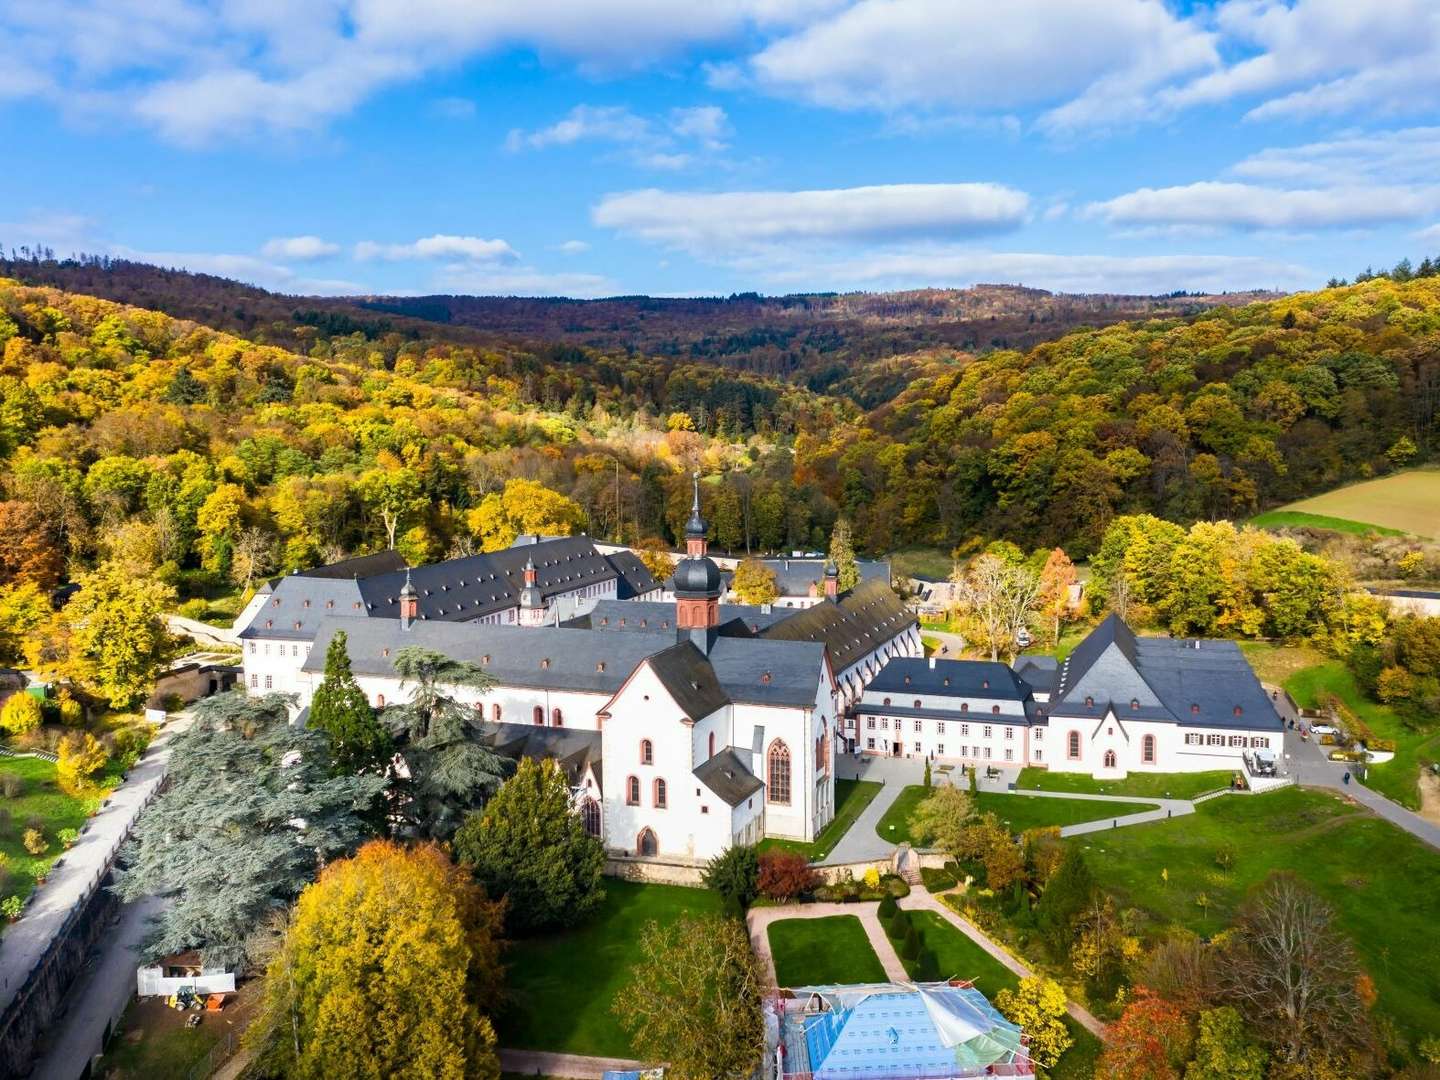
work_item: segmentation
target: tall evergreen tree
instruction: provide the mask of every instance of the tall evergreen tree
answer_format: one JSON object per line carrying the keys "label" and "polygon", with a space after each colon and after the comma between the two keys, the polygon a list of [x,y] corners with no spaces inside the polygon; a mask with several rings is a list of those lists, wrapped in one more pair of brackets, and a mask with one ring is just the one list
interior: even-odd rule
{"label": "tall evergreen tree", "polygon": [[567,777],[554,760],[521,759],[515,775],[508,779],[482,811],[471,813],[455,836],[454,844],[457,860],[470,867],[488,895],[507,899],[507,924],[514,933],[574,925],[587,917],[605,897],[601,882],[605,859],[602,842],[587,833],[573,805]]}
{"label": "tall evergreen tree", "polygon": [[325,864],[352,851],[365,839],[367,828],[362,813],[385,786],[380,776],[333,776],[327,736],[290,725],[283,695],[249,698],[238,691],[210,698],[198,705],[192,725],[172,739],[168,787],[142,815],[122,853],[116,892],[126,902],[159,893],[174,893],[144,945],[147,956],[159,956],[191,948],[201,949],[207,962],[245,966],[253,933],[273,914],[282,913]]}
{"label": "tall evergreen tree", "polygon": [[452,659],[441,653],[411,645],[396,651],[393,661],[403,688],[411,688],[410,702],[384,710],[382,718],[395,737],[408,779],[405,811],[413,828],[420,834],[447,841],[457,831],[467,812],[481,804],[498,789],[506,774],[506,761],[473,739],[478,719],[474,711],[446,692],[453,687],[467,687],[483,693],[495,686],[495,679],[476,664]]}
{"label": "tall evergreen tree", "polygon": [[345,631],[337,631],[327,647],[324,679],[315,692],[310,706],[309,726],[329,735],[332,758],[337,772],[344,774],[368,773],[385,774],[394,753],[393,739],[381,724],[353,675],[347,649],[348,639]]}
{"label": "tall evergreen tree", "polygon": [[1073,847],[1067,851],[1063,860],[1040,896],[1036,911],[1040,927],[1057,958],[1067,955],[1078,920],[1099,889],[1091,871],[1082,854]]}
{"label": "tall evergreen tree", "polygon": [[853,545],[852,529],[847,518],[841,515],[837,520],[833,529],[828,553],[830,560],[836,564],[838,575],[838,588],[841,593],[851,590],[859,584],[860,576]]}

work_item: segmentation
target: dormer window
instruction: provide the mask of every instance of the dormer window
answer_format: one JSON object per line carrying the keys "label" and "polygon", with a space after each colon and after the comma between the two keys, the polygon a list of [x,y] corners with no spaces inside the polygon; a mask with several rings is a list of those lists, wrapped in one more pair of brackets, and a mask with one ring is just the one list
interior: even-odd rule
{"label": "dormer window", "polygon": [[550,666],[550,658],[546,657],[541,659],[540,663],[541,669],[548,669]]}
{"label": "dormer window", "polygon": [[602,673],[605,671],[606,665],[605,661],[597,661],[596,667],[596,671]]}
{"label": "dormer window", "polygon": [[307,598],[302,601],[302,606],[308,609],[311,605],[311,601]]}
{"label": "dormer window", "polygon": [[1085,700],[1085,705],[1088,707],[1093,707],[1094,701],[1092,696],[1087,696]]}
{"label": "dormer window", "polygon": [[1193,703],[1190,707],[1190,711],[1192,715],[1199,715],[1200,711],[1200,707],[1197,703]]}
{"label": "dormer window", "polygon": [[1132,711],[1138,710],[1139,704],[1137,699],[1132,698],[1130,703],[1130,707]]}
{"label": "dormer window", "polygon": [[1237,717],[1241,716],[1243,711],[1242,707],[1237,704],[1233,710],[1233,715]]}
{"label": "dormer window", "polygon": [[266,619],[266,628],[273,628],[273,619]]}

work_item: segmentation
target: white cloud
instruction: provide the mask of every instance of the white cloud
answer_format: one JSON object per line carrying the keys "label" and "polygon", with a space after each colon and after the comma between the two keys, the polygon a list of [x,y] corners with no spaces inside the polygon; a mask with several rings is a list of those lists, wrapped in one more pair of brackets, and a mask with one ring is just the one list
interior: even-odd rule
{"label": "white cloud", "polygon": [[1429,243],[1440,243],[1440,224],[1435,224],[1419,230],[1414,234],[1417,238]]}
{"label": "white cloud", "polygon": [[957,184],[907,184],[804,191],[745,191],[721,193],[670,192],[653,189],[606,195],[592,210],[593,223],[654,242],[701,252],[721,252],[797,239],[819,242],[919,236],[970,236],[1016,229],[1026,218],[1030,201],[1025,193],[995,183],[965,183]]}
{"label": "white cloud", "polygon": [[602,275],[579,272],[550,273],[532,267],[494,268],[456,265],[445,268],[437,279],[437,285],[449,291],[478,295],[564,296],[587,297],[614,295],[621,291],[614,281]]}
{"label": "white cloud", "polygon": [[673,108],[670,113],[670,128],[678,137],[695,139],[708,150],[719,150],[725,147],[725,141],[732,132],[728,116],[723,108],[712,105],[684,108]]}
{"label": "white cloud", "polygon": [[361,241],[355,245],[354,256],[360,260],[381,259],[391,261],[430,260],[458,258],[485,263],[513,261],[519,258],[517,253],[504,239],[487,239],[478,237],[438,234],[408,243],[381,243],[370,241]]}
{"label": "white cloud", "polygon": [[589,243],[579,240],[568,240],[556,246],[556,250],[565,255],[575,255],[582,254],[589,251],[591,246]]}
{"label": "white cloud", "polygon": [[670,171],[686,168],[697,160],[697,155],[713,155],[725,149],[730,127],[728,116],[721,107],[710,105],[671,109],[664,121],[641,116],[622,106],[596,106],[580,104],[555,123],[532,131],[514,129],[509,132],[505,145],[509,151],[540,150],[586,142],[607,143],[624,149],[623,159],[643,168]]}
{"label": "white cloud", "polygon": [[315,235],[301,235],[303,236],[272,238],[261,247],[261,254],[267,258],[280,260],[303,261],[318,260],[338,254],[341,250],[340,245],[326,241]]}
{"label": "white cloud", "polygon": [[1320,228],[1371,226],[1417,219],[1437,205],[1435,194],[1402,187],[1345,187],[1283,190],[1247,184],[1208,181],[1166,188],[1143,188],[1109,200],[1089,204],[1084,214],[1117,226],[1227,228],[1254,230],[1302,230]]}
{"label": "white cloud", "polygon": [[593,106],[581,104],[574,107],[565,117],[548,126],[528,133],[517,129],[510,132],[506,144],[509,150],[536,149],[570,145],[580,141],[594,140],[621,143],[648,142],[654,138],[650,122],[621,106]]}
{"label": "white cloud", "polygon": [[1305,183],[1325,186],[1340,183],[1433,183],[1440,174],[1440,127],[1416,127],[1389,131],[1343,133],[1329,140],[1291,147],[1267,148],[1244,159],[1227,170],[1232,174],[1260,181]]}

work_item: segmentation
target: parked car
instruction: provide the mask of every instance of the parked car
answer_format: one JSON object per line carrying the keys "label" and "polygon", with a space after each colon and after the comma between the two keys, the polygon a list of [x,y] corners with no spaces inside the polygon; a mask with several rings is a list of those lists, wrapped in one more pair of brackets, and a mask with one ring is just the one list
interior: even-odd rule
{"label": "parked car", "polygon": [[1245,758],[1247,766],[1252,775],[1264,777],[1277,775],[1277,760],[1274,752],[1267,749],[1257,749],[1246,754]]}
{"label": "parked car", "polygon": [[1023,628],[1018,631],[1016,638],[1017,643],[1021,649],[1030,647],[1033,642],[1032,636],[1028,630]]}
{"label": "parked car", "polygon": [[1335,736],[1339,734],[1339,729],[1332,725],[1324,724],[1316,724],[1311,726],[1310,731],[1317,736],[1322,736],[1326,735]]}

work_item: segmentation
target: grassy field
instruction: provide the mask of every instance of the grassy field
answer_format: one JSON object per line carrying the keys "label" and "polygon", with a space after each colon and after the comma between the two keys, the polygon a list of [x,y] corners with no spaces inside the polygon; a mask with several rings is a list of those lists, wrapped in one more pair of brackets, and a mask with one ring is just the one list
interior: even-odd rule
{"label": "grassy field", "polygon": [[1022,770],[1017,785],[1018,789],[1025,789],[1157,798],[1187,798],[1229,786],[1233,774],[1228,771],[1212,771],[1193,773],[1161,773],[1149,774],[1133,773],[1123,780],[1096,780],[1089,775],[1076,773],[1059,773],[1028,767]]}
{"label": "grassy field", "polygon": [[1362,536],[1371,535],[1406,536],[1403,530],[1387,528],[1371,524],[1320,514],[1289,510],[1275,510],[1260,514],[1248,520],[1247,524],[1266,529],[1289,528],[1307,528],[1322,529]]}
{"label": "grassy field", "polygon": [[886,981],[884,970],[873,950],[858,917],[850,914],[823,918],[782,920],[769,924],[768,935],[779,987],[789,987]]}
{"label": "grassy field", "polygon": [[[909,916],[920,937],[922,946],[935,954],[941,979],[968,979],[992,1001],[999,990],[1016,987],[1020,979],[937,913],[927,911],[913,911]],[[1094,1066],[1101,1048],[1098,1039],[1067,1017],[1066,1022],[1076,1043],[1047,1075],[1054,1080],[1090,1080],[1095,1075]],[[917,975],[914,964],[901,958],[912,977]]]}
{"label": "grassy field", "polygon": [[[1154,809],[1155,803],[1100,803],[1090,800],[1031,797],[994,792],[979,792],[974,796],[979,812],[994,812],[1016,834],[1032,828],[1067,825]],[[882,838],[895,843],[906,841],[918,843],[909,826],[909,819],[918,803],[925,798],[928,790],[919,784],[906,787],[877,824],[876,831]]]}
{"label": "grassy field", "polygon": [[824,857],[848,830],[857,818],[880,791],[882,784],[872,781],[835,780],[836,809],[834,818],[822,831],[814,842],[808,843],[777,838],[764,838],[758,846],[759,851],[778,850],[798,851],[813,861]]}
{"label": "grassy field", "polygon": [[947,581],[954,567],[954,561],[949,552],[936,548],[912,547],[893,552],[890,557],[891,561],[892,578],[896,580],[912,577],[919,577],[931,580]]}
{"label": "grassy field", "polygon": [[[1343,531],[1407,533],[1423,537],[1440,537],[1440,469],[1414,469],[1343,487],[1312,498],[1301,500],[1252,519],[1255,525],[1312,524]],[[1297,515],[1311,520],[1292,520]]]}
{"label": "grassy field", "polygon": [[[59,830],[69,828],[79,830],[85,823],[88,813],[98,802],[98,798],[76,799],[60,791],[55,783],[56,765],[38,758],[0,758],[0,776],[11,775],[19,777],[23,786],[14,798],[0,798],[0,808],[9,818],[0,825],[0,852],[4,857],[9,882],[0,896],[19,895],[23,900],[33,890],[37,877],[48,871],[63,850],[58,838]],[[38,819],[50,847],[40,856],[31,855],[23,846],[22,839],[31,819]]]}
{"label": "grassy field", "polygon": [[642,928],[651,920],[664,924],[687,914],[710,914],[720,911],[719,896],[711,891],[674,886],[642,884],[606,879],[606,898],[596,916],[575,930],[515,942],[506,952],[507,980],[514,1005],[499,1017],[498,1029],[502,1046],[628,1058],[632,1053],[628,1035],[619,1027],[610,1005],[625,982],[638,955],[636,947]]}
{"label": "grassy field", "polygon": [[[1380,1004],[1410,1036],[1440,1031],[1440,935],[1434,934],[1435,898],[1440,894],[1440,853],[1386,822],[1328,793],[1289,788],[1261,796],[1220,798],[1203,804],[1183,819],[1136,826],[1067,841],[1082,847],[1097,879],[1115,894],[1121,906],[1137,909],[1150,917],[1150,929],[1158,934],[1167,924],[1180,924],[1208,937],[1227,927],[1246,893],[1274,870],[1290,870],[1311,884],[1337,909],[1340,924],[1353,941],[1380,992]],[[1214,856],[1224,846],[1234,854],[1230,871],[1221,871]]]}

